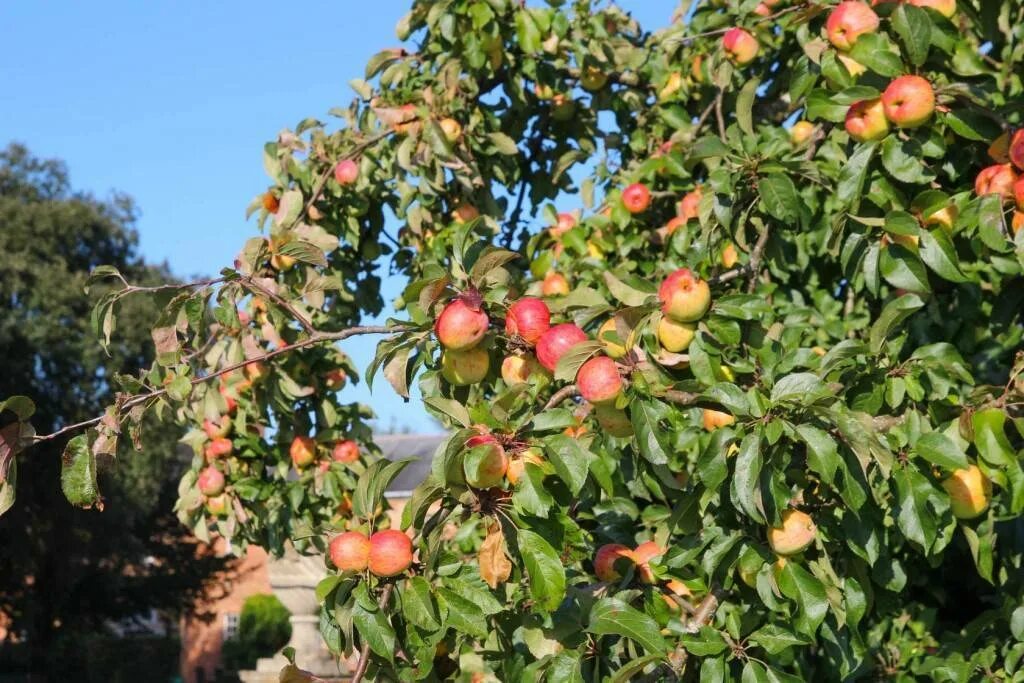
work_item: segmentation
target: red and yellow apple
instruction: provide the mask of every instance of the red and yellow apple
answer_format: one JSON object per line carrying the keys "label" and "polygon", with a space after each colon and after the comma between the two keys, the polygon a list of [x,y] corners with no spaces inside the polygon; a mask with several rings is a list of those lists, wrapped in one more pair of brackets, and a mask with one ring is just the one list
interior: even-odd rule
{"label": "red and yellow apple", "polygon": [[935,95],[931,83],[922,77],[915,75],[905,75],[895,79],[887,86],[881,97],[886,117],[891,123],[900,128],[912,128],[920,126],[930,119],[935,109]]}
{"label": "red and yellow apple", "polygon": [[736,27],[728,30],[723,36],[721,43],[727,59],[737,65],[744,65],[753,61],[757,56],[759,49],[759,44],[755,37],[744,29]]}
{"label": "red and yellow apple", "polygon": [[946,479],[942,482],[942,486],[950,496],[950,504],[953,515],[959,519],[973,519],[981,515],[988,507],[991,500],[992,486],[990,479],[980,470],[977,465],[971,464],[968,468],[956,470]]}
{"label": "red and yellow apple", "polygon": [[517,336],[531,346],[536,344],[539,339],[550,327],[550,321],[551,315],[548,307],[541,299],[530,297],[525,297],[516,301],[509,307],[505,322],[505,332],[511,336]]}
{"label": "red and yellow apple", "polygon": [[1013,164],[1017,169],[1024,170],[1024,128],[1017,130],[1008,144],[1006,152],[1006,160]]}
{"label": "red and yellow apple", "polygon": [[667,550],[653,541],[648,541],[641,544],[634,549],[632,553],[633,559],[637,566],[637,576],[642,583],[649,584],[654,584],[656,581],[650,565],[650,561],[663,555]]}
{"label": "red and yellow apple", "polygon": [[365,534],[354,531],[349,531],[336,536],[329,544],[329,557],[336,568],[341,571],[363,572],[368,568],[371,548],[371,541]]}
{"label": "red and yellow apple", "polygon": [[344,186],[352,184],[357,180],[359,171],[357,163],[351,159],[343,159],[337,163],[334,169],[334,177],[339,184]]}
{"label": "red and yellow apple", "polygon": [[924,8],[931,8],[938,12],[946,18],[952,18],[956,12],[956,0],[907,0],[908,4]]}
{"label": "red and yellow apple", "polygon": [[229,456],[232,452],[233,448],[233,444],[231,440],[227,438],[221,437],[212,440],[205,448],[205,455],[208,460],[212,460]]}
{"label": "red and yellow apple", "polygon": [[873,33],[879,28],[880,21],[877,15],[867,4],[854,0],[847,0],[838,4],[831,12],[826,22],[826,34],[830,42],[839,50],[848,51],[854,46],[861,35]]}
{"label": "red and yellow apple", "polygon": [[586,400],[593,404],[613,403],[621,394],[623,389],[623,383],[615,361],[606,356],[596,356],[589,359],[581,365],[577,373],[576,382],[580,395]]}
{"label": "red and yellow apple", "polygon": [[563,296],[569,294],[569,285],[567,279],[560,273],[554,272],[550,272],[543,278],[541,289],[544,296],[550,297]]}
{"label": "red and yellow apple", "polygon": [[224,491],[226,483],[224,474],[218,469],[212,466],[208,466],[199,472],[197,483],[199,490],[203,495],[210,497],[218,496]]}
{"label": "red and yellow apple", "polygon": [[681,353],[688,348],[695,336],[697,325],[693,322],[677,322],[664,315],[658,323],[657,336],[662,347],[671,353]]}
{"label": "red and yellow apple", "polygon": [[703,426],[706,431],[712,431],[716,429],[730,425],[735,423],[735,417],[728,413],[706,408],[702,410],[702,420]]}
{"label": "red and yellow apple", "polygon": [[662,310],[665,315],[679,322],[691,322],[699,320],[709,309],[711,301],[709,285],[686,267],[675,271],[666,277],[659,287],[658,296],[662,304]]}
{"label": "red and yellow apple", "polygon": [[889,122],[881,99],[857,101],[851,105],[847,112],[845,120],[845,129],[851,138],[859,142],[865,142],[882,139],[889,133]]}
{"label": "red and yellow apple", "polygon": [[536,350],[538,361],[547,369],[553,372],[560,358],[571,348],[577,344],[587,340],[587,336],[585,332],[573,323],[563,323],[552,327],[541,336],[537,343]]}
{"label": "red and yellow apple", "polygon": [[651,199],[650,191],[643,183],[633,183],[625,188],[622,193],[622,202],[624,207],[632,214],[642,213],[649,207]]}
{"label": "red and yellow apple", "polygon": [[369,539],[369,549],[367,565],[371,573],[379,577],[391,577],[405,572],[412,564],[413,549],[411,540],[405,533],[395,530],[384,530],[374,533]]}
{"label": "red and yellow apple", "polygon": [[975,181],[975,191],[978,196],[990,194],[999,194],[1004,199],[1012,199],[1014,194],[1014,186],[1018,177],[1010,163],[990,165],[979,173]]}
{"label": "red and yellow apple", "polygon": [[446,139],[450,143],[454,143],[458,140],[462,133],[462,126],[458,121],[449,117],[445,117],[438,123]]}
{"label": "red and yellow apple", "polygon": [[503,361],[501,367],[501,375],[506,384],[510,386],[527,383],[531,375],[535,372],[540,371],[540,367],[535,358],[529,355],[509,355]]}
{"label": "red and yellow apple", "polygon": [[290,446],[289,452],[293,465],[300,470],[310,466],[314,461],[316,457],[316,444],[312,437],[305,436],[295,436]]}
{"label": "red and yellow apple", "polygon": [[805,120],[801,120],[794,123],[789,132],[790,140],[793,145],[798,146],[804,144],[813,135],[815,127],[813,123]]}
{"label": "red and yellow apple", "polygon": [[333,461],[344,463],[351,463],[359,460],[360,450],[358,445],[353,439],[338,440],[332,448],[331,456]]}
{"label": "red and yellow apple", "polygon": [[600,581],[607,582],[612,582],[622,578],[622,575],[617,567],[626,568],[628,562],[633,562],[633,552],[627,547],[620,544],[606,544],[597,549],[594,559],[595,574]]}
{"label": "red and yellow apple", "polygon": [[790,556],[800,553],[812,543],[816,536],[816,526],[810,516],[800,510],[788,509],[781,513],[781,527],[771,527],[768,532],[768,543],[774,553],[783,556]]}
{"label": "red and yellow apple", "polygon": [[604,344],[605,353],[612,359],[618,359],[624,357],[627,351],[625,346],[626,340],[618,333],[616,323],[615,317],[607,319],[598,329],[597,336],[598,340]]}
{"label": "red and yellow apple", "polygon": [[474,488],[483,489],[492,488],[500,485],[505,477],[508,466],[508,459],[503,448],[492,434],[484,433],[470,437],[465,444],[467,449],[486,447],[485,452],[480,456],[475,468],[469,466],[468,461],[464,470],[467,483]]}
{"label": "red and yellow apple", "polygon": [[480,306],[472,306],[461,299],[456,299],[446,306],[435,322],[435,332],[444,349],[457,351],[469,349],[476,346],[482,339],[487,331],[489,320],[487,315]]}

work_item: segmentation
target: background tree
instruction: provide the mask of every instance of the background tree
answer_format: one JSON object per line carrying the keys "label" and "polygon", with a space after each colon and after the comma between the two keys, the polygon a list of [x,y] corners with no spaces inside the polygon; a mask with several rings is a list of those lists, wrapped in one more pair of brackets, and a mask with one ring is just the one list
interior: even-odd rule
{"label": "background tree", "polygon": [[[270,234],[250,240],[219,280],[184,284],[153,327],[158,360],[114,411],[130,425],[144,405],[188,422],[195,458],[182,480],[178,515],[199,534],[208,529],[279,552],[289,539],[302,552],[327,551],[332,574],[320,586],[322,633],[334,651],[359,654],[354,680],[653,680],[1020,679],[1024,646],[1024,419],[1022,292],[1024,203],[1021,60],[1024,2],[908,2],[719,1],[684,4],[668,28],[647,33],[613,4],[551,0],[544,6],[506,0],[423,0],[398,24],[407,46],[373,55],[337,130],[308,118],[263,149],[271,185],[250,207]],[[386,334],[366,375],[382,374],[401,396],[418,380],[427,409],[452,429],[404,512],[401,532],[390,529],[380,507],[383,489],[404,464],[375,460],[358,406],[341,404],[338,342],[357,334]],[[97,418],[65,453],[69,500],[88,506],[98,495],[86,473],[120,426]],[[384,264],[410,278],[396,305],[403,319],[360,327],[361,313],[381,309],[376,269]],[[11,397],[5,406],[19,418],[8,445],[31,446],[26,398]],[[96,273],[119,283],[100,311],[141,291],[111,268]],[[397,236],[385,231],[389,212],[403,223]],[[217,325],[202,319],[210,303]]]}
{"label": "background tree", "polygon": [[[172,515],[177,480],[187,463],[177,451],[181,428],[150,419],[138,453],[127,442],[120,453],[105,455],[99,463],[106,512],[75,510],[60,493],[62,440],[41,445],[35,456],[18,462],[17,484],[24,497],[0,522],[0,611],[12,619],[9,632],[28,636],[29,661],[8,662],[4,669],[26,665],[32,673],[64,680],[71,658],[55,654],[74,650],[75,643],[102,630],[105,620],[129,617],[157,608],[172,618],[202,591],[205,579],[224,563],[202,549]],[[91,340],[90,312],[104,286],[87,295],[83,289],[91,271],[100,264],[116,264],[142,283],[166,283],[172,280],[166,268],[147,264],[138,256],[134,206],[129,198],[119,195],[106,202],[72,190],[62,162],[39,159],[16,143],[0,151],[0,355],[4,358],[0,394],[10,394],[18,386],[33,386],[36,425],[48,432],[97,414],[113,396],[110,380],[117,372],[135,372],[149,365],[154,354],[148,329],[160,302],[141,297],[126,304],[108,355]]]}

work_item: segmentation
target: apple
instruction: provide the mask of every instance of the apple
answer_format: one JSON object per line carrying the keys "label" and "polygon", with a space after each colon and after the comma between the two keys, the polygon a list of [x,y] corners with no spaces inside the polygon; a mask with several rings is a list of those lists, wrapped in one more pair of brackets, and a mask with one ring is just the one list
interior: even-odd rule
{"label": "apple", "polygon": [[580,395],[586,400],[593,404],[613,403],[622,393],[623,383],[614,360],[606,356],[595,356],[584,362],[577,372],[576,382]]}
{"label": "apple", "polygon": [[512,485],[516,485],[521,478],[525,470],[525,465],[529,463],[540,466],[544,464],[544,458],[542,453],[539,448],[531,447],[524,450],[519,456],[514,458],[509,461],[505,476]]}
{"label": "apple", "polygon": [[688,222],[689,220],[699,218],[699,205],[702,198],[702,191],[701,186],[697,186],[695,189],[687,193],[680,201],[678,207],[678,215],[684,222]]}
{"label": "apple", "polygon": [[703,69],[702,68],[704,55],[698,53],[694,58],[691,64],[691,76],[696,83],[702,83],[704,79]]}
{"label": "apple", "polygon": [[991,481],[976,465],[972,464],[968,468],[955,470],[949,477],[942,482],[942,486],[950,496],[950,504],[953,515],[959,519],[973,519],[981,515],[988,507],[991,499],[992,489]]}
{"label": "apple", "polygon": [[468,457],[464,465],[464,473],[468,484],[474,488],[483,489],[493,488],[500,485],[506,474],[508,467],[508,459],[504,450],[491,433],[485,433],[470,437],[466,442],[466,448],[486,447],[486,451],[472,464]]}
{"label": "apple", "polygon": [[741,28],[731,28],[723,35],[721,43],[727,59],[737,65],[741,66],[749,63],[755,59],[759,50],[758,41],[747,31]]}
{"label": "apple", "polygon": [[856,78],[865,73],[866,73],[867,69],[863,64],[844,54],[840,54],[836,56],[843,65],[852,78]]}
{"label": "apple", "polygon": [[447,141],[453,144],[459,139],[462,133],[462,127],[460,123],[454,119],[449,117],[445,117],[438,123]]}
{"label": "apple", "polygon": [[790,556],[800,553],[814,541],[816,534],[816,527],[811,517],[802,511],[791,509],[787,509],[781,513],[782,526],[768,529],[768,543],[774,553],[783,556]]}
{"label": "apple", "polygon": [[738,252],[734,244],[729,242],[722,251],[721,258],[722,265],[727,268],[731,268],[736,265],[739,259]]}
{"label": "apple", "polygon": [[552,104],[552,117],[555,121],[564,122],[571,120],[575,114],[576,110],[576,104],[574,100],[562,93],[558,93],[551,98]]}
{"label": "apple", "polygon": [[525,297],[516,301],[509,307],[505,322],[505,331],[510,336],[517,336],[531,346],[536,344],[539,339],[550,327],[550,320],[551,316],[549,308],[542,300],[532,297]]}
{"label": "apple", "polygon": [[697,326],[695,322],[677,322],[667,317],[662,317],[657,326],[657,336],[662,347],[671,353],[680,353],[686,350],[694,339]]}
{"label": "apple", "polygon": [[703,409],[702,414],[702,418],[703,426],[706,431],[712,431],[718,428],[730,425],[735,423],[735,417],[729,413],[708,409]]}
{"label": "apple", "polygon": [[346,440],[340,440],[336,442],[332,449],[331,456],[333,461],[344,463],[350,463],[358,460],[360,454],[359,445],[353,440],[350,439]]}
{"label": "apple", "polygon": [[343,159],[337,163],[334,169],[334,177],[339,184],[344,186],[353,184],[357,180],[359,171],[358,166],[352,159]]}
{"label": "apple", "polygon": [[1011,225],[1013,234],[1016,235],[1024,226],[1024,210],[1015,210],[1013,214]]}
{"label": "apple", "polygon": [[369,539],[368,569],[377,577],[391,577],[402,573],[408,569],[412,563],[413,548],[411,540],[405,533],[395,530],[385,530],[374,533]]}
{"label": "apple", "polygon": [[473,348],[482,340],[488,328],[489,322],[488,316],[479,305],[471,305],[461,298],[457,298],[446,306],[437,319],[435,325],[435,332],[440,342],[445,349],[457,351]]}
{"label": "apple", "polygon": [[347,378],[346,372],[338,367],[327,372],[324,377],[326,389],[337,390],[341,388],[345,385]]}
{"label": "apple", "polygon": [[1009,143],[1006,154],[1009,161],[1018,169],[1024,170],[1024,128],[1016,131]]}
{"label": "apple", "polygon": [[838,4],[831,12],[826,22],[826,34],[830,42],[839,50],[846,51],[851,50],[861,35],[872,33],[878,30],[880,22],[878,16],[867,4],[854,0],[847,0]]}
{"label": "apple", "polygon": [[466,223],[472,221],[480,216],[480,212],[473,204],[462,202],[453,208],[452,215],[456,223]]}
{"label": "apple", "polygon": [[664,101],[670,97],[679,90],[682,84],[682,75],[678,72],[672,72],[669,76],[664,86],[659,90],[658,95],[659,101]]}
{"label": "apple", "polygon": [[982,196],[988,194],[1000,194],[1005,200],[1013,197],[1015,184],[1018,178],[1011,164],[1007,163],[988,166],[979,173],[975,182],[975,191],[977,195]]}
{"label": "apple", "polygon": [[889,121],[886,117],[885,109],[881,99],[857,101],[850,106],[847,112],[845,120],[845,130],[854,141],[865,142],[882,139],[889,133]]}
{"label": "apple", "polygon": [[637,566],[637,574],[640,581],[646,584],[654,584],[656,581],[652,571],[649,565],[650,561],[664,554],[666,549],[660,546],[655,541],[647,541],[639,545],[632,553],[634,561]]}
{"label": "apple", "polygon": [[613,405],[597,405],[595,408],[595,415],[601,429],[610,435],[617,438],[627,438],[632,436],[634,432],[630,418],[626,411],[615,408]]}
{"label": "apple", "polygon": [[232,452],[233,448],[233,443],[229,438],[215,438],[205,447],[205,455],[208,460],[216,459],[229,456]]}
{"label": "apple", "polygon": [[600,547],[595,554],[594,561],[595,574],[600,581],[607,582],[613,582],[623,577],[616,566],[625,568],[625,561],[633,562],[633,552],[627,547],[620,544],[605,544]]}
{"label": "apple", "polygon": [[643,212],[649,207],[651,198],[649,189],[643,183],[633,183],[626,187],[623,191],[621,196],[622,204],[631,214],[635,214]]}
{"label": "apple", "polygon": [[666,223],[660,231],[664,233],[664,236],[670,236],[678,229],[685,226],[686,220],[679,216],[675,216]]}
{"label": "apple", "polygon": [[562,274],[555,272],[549,272],[544,278],[542,282],[542,294],[548,297],[563,296],[569,293],[569,285],[567,279]]}
{"label": "apple", "polygon": [[328,554],[335,567],[341,571],[363,572],[368,568],[371,546],[370,540],[365,534],[354,531],[350,531],[340,534],[331,540]]}
{"label": "apple", "polygon": [[679,322],[691,322],[699,320],[709,309],[711,301],[709,285],[688,269],[684,268],[675,271],[666,277],[659,287],[658,296],[662,304],[662,310],[665,315]]}
{"label": "apple", "polygon": [[588,91],[593,92],[600,90],[606,85],[608,78],[604,70],[592,65],[584,68],[580,79],[580,83],[583,88]]}
{"label": "apple", "polygon": [[539,365],[534,357],[529,355],[508,355],[503,361],[501,367],[501,376],[507,385],[511,386],[528,383],[531,375],[540,370]]}
{"label": "apple", "polygon": [[198,474],[198,487],[200,492],[205,496],[212,497],[219,495],[224,491],[226,481],[223,473],[218,469],[212,466],[207,466]]}
{"label": "apple", "polygon": [[597,337],[604,345],[605,352],[611,359],[618,359],[626,356],[625,338],[617,332],[616,319],[613,317],[605,321],[598,330]]}
{"label": "apple", "polygon": [[441,372],[444,379],[454,386],[466,386],[478,383],[486,377],[490,366],[490,357],[488,351],[483,348],[478,347],[459,351],[447,349],[442,353],[441,362]]}
{"label": "apple", "polygon": [[207,436],[212,440],[228,436],[232,428],[232,423],[229,416],[223,415],[215,421],[207,419],[203,421],[203,429]]}
{"label": "apple", "polygon": [[295,436],[290,446],[289,451],[291,459],[296,469],[304,469],[314,462],[316,455],[316,444],[312,437],[305,436]]}
{"label": "apple", "polygon": [[896,126],[902,128],[912,128],[920,126],[931,118],[935,108],[935,95],[931,84],[924,78],[914,75],[906,75],[895,79],[886,88],[881,97],[886,118]]}
{"label": "apple", "polygon": [[399,106],[392,128],[396,133],[403,134],[410,132],[414,127],[418,127],[417,109],[414,104],[409,103]]}
{"label": "apple", "polygon": [[814,124],[805,120],[800,120],[793,124],[789,132],[790,140],[793,145],[798,146],[804,144],[814,134]]}
{"label": "apple", "polygon": [[215,517],[225,517],[227,514],[229,504],[227,495],[222,493],[223,494],[208,498],[205,503],[205,508],[207,513]]}
{"label": "apple", "polygon": [[587,336],[585,332],[573,323],[563,323],[552,327],[541,336],[537,343],[536,350],[538,361],[547,369],[553,372],[560,358],[571,348],[577,344],[587,340]]}
{"label": "apple", "polygon": [[279,200],[273,192],[267,190],[261,197],[261,204],[264,210],[270,213],[276,213],[279,208]]}
{"label": "apple", "polygon": [[947,18],[951,18],[956,12],[956,0],[907,0],[908,3],[917,7],[930,8],[936,11]]}
{"label": "apple", "polygon": [[557,215],[557,220],[556,225],[551,227],[549,231],[552,237],[559,238],[574,227],[575,227],[577,220],[573,213],[562,212]]}
{"label": "apple", "polygon": [[938,226],[944,229],[948,232],[952,231],[959,214],[958,209],[955,205],[951,204],[934,211],[924,217],[923,222],[925,226],[932,227]]}
{"label": "apple", "polygon": [[535,83],[533,89],[534,93],[538,99],[543,101],[550,100],[554,97],[554,91],[551,85]]}
{"label": "apple", "polygon": [[244,367],[245,374],[252,384],[259,383],[269,377],[269,370],[267,364],[261,361],[247,363]]}

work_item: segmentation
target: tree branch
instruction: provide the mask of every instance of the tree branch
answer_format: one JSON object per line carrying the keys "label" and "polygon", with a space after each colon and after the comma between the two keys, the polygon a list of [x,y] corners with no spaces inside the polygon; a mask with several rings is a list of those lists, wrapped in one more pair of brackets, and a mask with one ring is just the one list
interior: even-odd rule
{"label": "tree branch", "polygon": [[279,306],[284,309],[302,326],[305,331],[311,335],[316,334],[316,331],[309,319],[295,308],[292,304],[275,292],[264,286],[251,276],[240,278],[240,283],[245,287],[270,299]]}
{"label": "tree branch", "polygon": [[752,293],[756,286],[758,272],[763,255],[770,233],[770,227],[766,225],[760,235],[751,254],[750,262],[748,263],[749,269],[750,280],[748,284],[748,293]]}
{"label": "tree branch", "polygon": [[[397,326],[357,326],[334,332],[323,332],[317,331],[309,337],[290,345],[284,346],[191,380],[191,385],[196,386],[237,370],[251,364],[262,362],[283,354],[328,341],[340,341],[353,336],[369,334],[390,334],[411,331],[416,328]],[[130,409],[166,395],[168,390],[163,388],[124,398],[115,404],[115,415],[119,418]],[[65,434],[93,426],[102,421],[106,415],[94,418],[66,426],[50,434],[33,436],[33,444],[55,439]]]}
{"label": "tree branch", "polygon": [[723,595],[722,591],[714,587],[698,605],[693,615],[688,621],[686,625],[686,630],[691,633],[698,631],[701,627],[707,625],[711,621]]}
{"label": "tree branch", "polygon": [[570,384],[555,392],[545,405],[543,410],[548,410],[555,407],[568,398],[576,395],[578,390],[576,384]]}
{"label": "tree branch", "polygon": [[[361,649],[356,669],[350,683],[360,683],[365,673],[369,663],[369,655],[370,649],[369,642],[364,639],[364,642]],[[379,609],[384,609],[387,605],[390,599],[394,584],[389,582],[385,586],[378,603]]]}

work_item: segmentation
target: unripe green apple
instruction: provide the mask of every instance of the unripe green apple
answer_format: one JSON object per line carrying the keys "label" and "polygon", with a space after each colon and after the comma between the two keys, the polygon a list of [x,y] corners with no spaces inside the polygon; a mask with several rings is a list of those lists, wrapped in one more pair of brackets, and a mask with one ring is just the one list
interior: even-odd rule
{"label": "unripe green apple", "polygon": [[478,383],[484,379],[489,371],[490,357],[487,350],[479,347],[458,351],[447,349],[442,353],[441,364],[441,372],[444,379],[454,386],[466,386]]}
{"label": "unripe green apple", "polygon": [[681,353],[687,349],[695,336],[697,325],[692,322],[677,322],[664,315],[658,323],[657,334],[661,346],[671,353]]}

